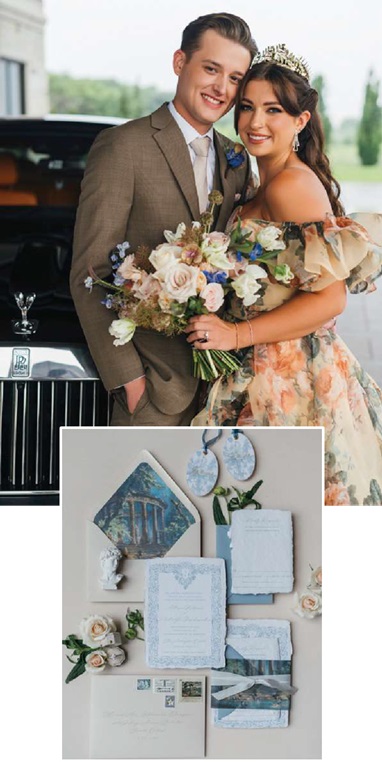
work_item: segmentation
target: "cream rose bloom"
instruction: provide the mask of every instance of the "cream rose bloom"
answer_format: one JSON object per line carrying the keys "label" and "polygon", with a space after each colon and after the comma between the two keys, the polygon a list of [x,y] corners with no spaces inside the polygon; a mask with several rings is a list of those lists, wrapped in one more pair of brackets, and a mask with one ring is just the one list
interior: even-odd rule
{"label": "cream rose bloom", "polygon": [[109,327],[109,333],[117,338],[113,341],[113,345],[120,346],[124,344],[129,342],[134,334],[136,327],[136,323],[132,320],[128,318],[119,318],[121,319],[114,320]]}
{"label": "cream rose bloom", "polygon": [[210,233],[205,236],[201,246],[202,251],[207,255],[214,253],[226,253],[229,245],[230,240],[229,236],[221,232],[214,231]]}
{"label": "cream rose bloom", "polygon": [[266,250],[271,251],[278,250],[282,250],[286,248],[285,243],[281,240],[279,240],[279,236],[281,235],[281,231],[276,227],[272,225],[266,227],[257,234],[256,239],[259,244]]}
{"label": "cream rose bloom", "polygon": [[301,617],[310,619],[314,618],[322,613],[322,599],[319,593],[312,591],[308,591],[300,595],[296,594],[295,599],[295,604],[293,611]]}
{"label": "cream rose bloom", "polygon": [[146,277],[143,279],[141,284],[135,284],[132,289],[136,298],[146,300],[151,298],[159,294],[161,290],[161,286],[160,281],[151,273],[149,274],[145,273]]}
{"label": "cream rose bloom", "polygon": [[105,668],[107,660],[107,655],[105,651],[101,650],[96,650],[86,656],[85,671],[92,673],[97,673],[102,672]]}
{"label": "cream rose bloom", "polygon": [[259,279],[268,276],[265,270],[257,265],[248,265],[247,270],[232,283],[232,287],[235,291],[238,297],[243,300],[243,306],[249,306],[255,303],[259,297],[257,293],[261,288],[261,283],[259,283]]}
{"label": "cream rose bloom", "polygon": [[157,272],[156,276],[163,280],[168,269],[176,264],[180,259],[182,251],[182,247],[169,244],[162,244],[150,253],[149,260]]}
{"label": "cream rose bloom", "polygon": [[80,633],[83,643],[91,648],[96,648],[110,632],[116,632],[116,627],[112,619],[106,615],[92,615],[83,619],[80,624]]}
{"label": "cream rose bloom", "polygon": [[172,266],[166,271],[164,283],[166,293],[175,300],[181,303],[185,303],[191,296],[195,296],[197,293],[198,278],[199,272],[198,268],[187,265],[183,263],[179,263]]}
{"label": "cream rose bloom", "polygon": [[224,299],[224,291],[221,284],[215,283],[208,283],[203,289],[200,294],[201,298],[205,299],[205,305],[206,309],[210,312],[215,312],[222,306]]}

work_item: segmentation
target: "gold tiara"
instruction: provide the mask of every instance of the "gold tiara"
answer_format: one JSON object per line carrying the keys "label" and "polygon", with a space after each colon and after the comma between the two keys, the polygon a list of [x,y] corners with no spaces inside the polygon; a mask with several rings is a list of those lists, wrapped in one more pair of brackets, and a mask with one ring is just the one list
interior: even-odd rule
{"label": "gold tiara", "polygon": [[288,50],[284,43],[271,46],[269,46],[262,52],[257,53],[253,60],[252,65],[258,64],[262,62],[272,62],[280,66],[287,68],[308,80],[309,80],[309,70],[306,61],[301,57],[296,56]]}

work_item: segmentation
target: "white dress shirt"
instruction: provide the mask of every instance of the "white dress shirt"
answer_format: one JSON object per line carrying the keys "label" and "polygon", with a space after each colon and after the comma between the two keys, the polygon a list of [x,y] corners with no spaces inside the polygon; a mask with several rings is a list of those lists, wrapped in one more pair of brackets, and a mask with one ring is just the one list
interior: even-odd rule
{"label": "white dress shirt", "polygon": [[171,101],[168,106],[170,112],[180,129],[183,135],[188,148],[192,164],[194,163],[196,154],[190,144],[195,138],[206,137],[210,137],[210,143],[207,161],[207,174],[208,194],[213,190],[214,177],[216,160],[216,155],[213,137],[214,135],[213,126],[206,133],[202,135],[183,118],[179,113]]}

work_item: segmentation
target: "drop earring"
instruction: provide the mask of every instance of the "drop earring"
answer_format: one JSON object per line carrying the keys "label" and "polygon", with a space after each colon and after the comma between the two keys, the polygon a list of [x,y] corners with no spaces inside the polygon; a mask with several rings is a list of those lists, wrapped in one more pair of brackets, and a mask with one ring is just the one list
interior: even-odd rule
{"label": "drop earring", "polygon": [[232,429],[232,432],[223,447],[223,457],[224,463],[231,475],[238,480],[247,480],[252,474],[255,468],[256,460],[255,452],[253,446],[248,437],[237,429]]}
{"label": "drop earring", "polygon": [[298,136],[298,131],[296,128],[295,132],[292,146],[292,150],[295,152],[299,152],[298,151],[300,144]]}
{"label": "drop earring", "polygon": [[204,429],[202,436],[202,449],[196,451],[191,457],[188,462],[186,475],[187,483],[193,493],[198,496],[203,496],[208,494],[214,487],[217,481],[218,475],[218,462],[216,457],[210,448],[221,436],[222,432],[219,428],[217,435],[207,441],[207,433],[208,429]]}

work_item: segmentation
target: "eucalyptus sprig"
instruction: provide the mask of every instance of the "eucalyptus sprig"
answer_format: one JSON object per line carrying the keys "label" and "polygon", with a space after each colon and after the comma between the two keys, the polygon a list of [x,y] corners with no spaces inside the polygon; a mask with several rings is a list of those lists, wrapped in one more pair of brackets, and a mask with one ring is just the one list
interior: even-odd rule
{"label": "eucalyptus sprig", "polygon": [[[232,512],[236,510],[243,509],[250,505],[254,505],[256,509],[261,509],[262,505],[253,497],[262,484],[264,480],[258,480],[248,491],[240,490],[233,486],[232,489],[236,492],[236,496],[232,496],[228,501],[228,496],[231,491],[229,488],[218,486],[213,490],[214,495],[213,502],[213,513],[216,526],[217,525],[227,525],[231,523]],[[228,522],[226,519],[221,508],[219,497],[225,497],[228,513]]]}
{"label": "eucalyptus sprig", "polygon": [[125,633],[125,637],[129,640],[137,639],[143,640],[145,639],[138,635],[138,628],[144,632],[144,618],[142,614],[139,610],[131,611],[128,608],[127,612],[126,617],[128,628]]}

